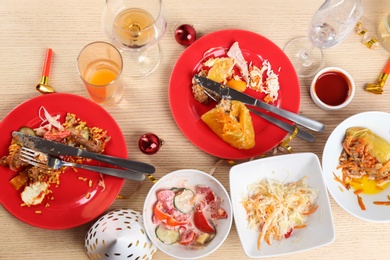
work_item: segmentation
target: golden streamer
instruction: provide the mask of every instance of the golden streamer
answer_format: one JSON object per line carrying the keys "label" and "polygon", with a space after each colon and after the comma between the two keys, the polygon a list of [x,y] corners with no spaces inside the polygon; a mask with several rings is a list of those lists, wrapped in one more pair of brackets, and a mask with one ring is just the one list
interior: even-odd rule
{"label": "golden streamer", "polygon": [[355,28],[355,32],[359,35],[357,36],[361,36],[361,41],[366,47],[370,49],[374,49],[379,46],[379,42],[377,38],[373,37],[370,38],[370,35],[368,30],[364,28],[363,27],[361,19],[356,25]]}
{"label": "golden streamer", "polygon": [[152,175],[148,174],[146,174],[146,177],[148,177],[148,179],[152,181],[154,183],[158,182],[157,181],[157,179],[155,179]]}
{"label": "golden streamer", "polygon": [[293,151],[292,147],[289,144],[290,141],[294,139],[298,132],[299,131],[297,127],[295,127],[294,132],[286,139],[282,141],[279,145],[278,150],[285,153],[292,153]]}

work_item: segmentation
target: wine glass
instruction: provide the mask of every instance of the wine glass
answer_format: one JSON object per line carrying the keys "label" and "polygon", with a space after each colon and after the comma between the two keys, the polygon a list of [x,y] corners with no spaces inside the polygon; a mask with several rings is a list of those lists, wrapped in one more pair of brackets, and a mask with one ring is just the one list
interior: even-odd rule
{"label": "wine glass", "polygon": [[363,12],[363,7],[362,0],[326,0],[316,12],[312,18],[310,25],[309,32],[307,37],[301,37],[293,39],[285,46],[284,51],[291,61],[299,77],[310,77],[317,73],[324,65],[324,57],[322,49],[333,47],[342,42],[350,33],[355,27]]}
{"label": "wine glass", "polygon": [[121,51],[124,61],[129,66],[124,66],[124,74],[130,76],[142,76],[151,73],[158,65],[160,61],[160,51],[159,42],[165,33],[167,24],[164,11],[162,0],[106,0],[102,16],[102,25],[104,31],[114,46],[115,46]]}

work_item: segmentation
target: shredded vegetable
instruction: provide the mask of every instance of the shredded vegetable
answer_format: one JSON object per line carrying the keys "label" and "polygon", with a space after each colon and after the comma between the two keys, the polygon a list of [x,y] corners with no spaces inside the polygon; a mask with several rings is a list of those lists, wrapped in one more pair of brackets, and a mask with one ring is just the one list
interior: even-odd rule
{"label": "shredded vegetable", "polygon": [[310,187],[305,183],[306,177],[298,181],[284,184],[276,180],[268,179],[248,185],[248,196],[241,202],[247,213],[248,224],[249,228],[259,228],[260,234],[258,238],[258,248],[260,251],[262,241],[266,241],[270,246],[274,240],[279,241],[290,236],[293,230],[299,228],[304,228],[307,224],[308,216],[315,212],[318,206],[316,202],[318,191]]}
{"label": "shredded vegetable", "polygon": [[[111,138],[107,135],[107,131],[93,126],[89,126],[74,114],[67,112],[63,119],[59,114],[55,115],[51,115],[42,105],[38,112],[38,116],[41,120],[40,126],[34,129],[26,126],[22,129],[28,129],[31,134],[36,135],[47,140],[53,141],[87,150],[92,152],[103,153],[106,144]],[[37,205],[43,203],[44,198],[52,192],[51,187],[52,183],[57,188],[60,184],[60,175],[64,172],[65,167],[57,170],[47,169],[42,169],[36,166],[28,164],[20,159],[21,146],[12,138],[8,154],[0,158],[1,165],[8,167],[16,173],[9,182],[20,194],[23,202],[23,206]],[[75,156],[61,156],[61,159],[72,162],[83,163],[85,159]],[[41,152],[34,152],[34,158],[45,163],[47,159]],[[98,186],[102,187],[103,192],[105,189],[104,177],[101,174]],[[92,188],[92,183],[89,183],[89,187]]]}
{"label": "shredded vegetable", "polygon": [[51,131],[53,127],[60,131],[64,131],[64,128],[60,122],[59,121],[60,115],[51,116],[47,110],[42,106],[41,106],[38,111],[38,115],[42,122],[41,123],[39,127],[34,129],[34,130],[37,134],[38,135],[42,135],[47,132]]}

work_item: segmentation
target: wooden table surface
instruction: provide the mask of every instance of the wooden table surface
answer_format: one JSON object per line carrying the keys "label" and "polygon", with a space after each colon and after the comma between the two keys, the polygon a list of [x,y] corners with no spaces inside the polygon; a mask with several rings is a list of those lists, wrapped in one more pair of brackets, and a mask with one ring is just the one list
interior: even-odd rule
{"label": "wooden table surface", "polygon": [[[153,73],[145,77],[125,78],[125,88],[124,99],[119,105],[105,108],[117,122],[124,134],[130,158],[150,163],[156,166],[156,178],[175,170],[189,168],[209,172],[218,159],[200,150],[189,141],[178,128],[172,116],[168,100],[168,90],[170,75],[175,63],[185,48],[176,43],[172,33],[174,23],[193,23],[201,36],[218,30],[234,28],[253,31],[266,37],[282,48],[292,38],[306,34],[311,17],[323,1],[319,0],[308,1],[262,0],[257,1],[245,0],[182,1],[164,0],[168,24],[166,33],[161,42],[162,58],[160,65]],[[107,40],[101,28],[100,21],[104,0],[35,1],[21,0],[2,0],[0,4],[0,68],[1,74],[0,119],[4,118],[13,108],[22,102],[41,94],[34,89],[40,78],[45,50],[49,47],[54,50],[50,82],[57,92],[70,93],[88,97],[76,71],[76,58],[81,48],[88,43],[97,40]],[[327,128],[324,133],[315,133],[317,139],[314,144],[295,139],[291,142],[294,152],[313,152],[321,159],[325,142],[332,131],[341,121],[354,114],[366,111],[379,111],[390,112],[390,85],[385,87],[384,95],[375,95],[364,91],[365,84],[375,82],[389,58],[389,53],[381,48],[369,49],[360,42],[361,38],[354,32],[338,46],[324,50],[327,66],[338,66],[348,71],[354,79],[357,87],[355,98],[349,106],[342,110],[330,112],[322,110],[313,103],[309,95],[310,78],[300,79],[301,89],[301,114],[323,122]],[[13,216],[4,208],[0,206],[0,259],[89,259],[84,250],[84,237],[93,222],[67,230],[49,230],[37,228],[24,223]],[[327,246],[291,255],[283,256],[276,259],[386,259],[390,241],[390,223],[370,223],[354,217],[342,209],[334,200],[330,198],[335,228],[335,241]],[[129,198],[133,186],[126,182],[120,194],[126,198],[116,200],[108,209],[130,208],[142,212],[143,202],[153,183],[145,182],[137,194]],[[376,25],[390,9],[390,2],[381,0],[364,0],[363,24],[373,34]],[[230,233],[224,244],[206,259],[239,259],[246,258],[233,223]],[[166,141],[157,155],[149,156],[140,153],[137,143],[139,136],[147,132],[154,132]],[[224,161],[215,171],[215,175],[229,191],[228,173],[231,165]],[[171,259],[162,252],[156,252],[154,259]]]}

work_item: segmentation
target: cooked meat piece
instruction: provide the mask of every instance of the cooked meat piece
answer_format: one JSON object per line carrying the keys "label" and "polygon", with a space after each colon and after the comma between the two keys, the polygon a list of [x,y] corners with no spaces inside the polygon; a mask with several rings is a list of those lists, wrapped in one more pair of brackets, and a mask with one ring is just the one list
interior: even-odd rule
{"label": "cooked meat piece", "polygon": [[206,104],[209,102],[209,98],[205,92],[204,93],[203,87],[197,84],[193,84],[192,89],[192,91],[194,95],[194,97],[197,101],[201,103]]}
{"label": "cooked meat piece", "polygon": [[96,143],[83,137],[79,132],[72,130],[70,135],[72,139],[76,144],[81,145],[85,147],[87,151],[98,153],[100,153],[103,151],[101,143]]}
{"label": "cooked meat piece", "polygon": [[[208,95],[204,92],[203,87],[196,83],[195,79],[193,77],[192,82],[192,92],[196,100],[201,103],[206,104],[208,103],[210,99]],[[208,73],[202,70],[197,74],[201,76],[206,76],[207,74]]]}
{"label": "cooked meat piece", "polygon": [[0,165],[5,166],[3,167],[8,167],[8,158],[7,160],[8,156],[3,156],[0,160]]}
{"label": "cooked meat piece", "polygon": [[21,147],[17,146],[18,148],[11,151],[10,154],[1,158],[1,165],[8,167],[12,170],[14,171],[18,171],[22,168],[28,165],[28,164],[20,160],[20,148]]}
{"label": "cooked meat piece", "polygon": [[43,172],[47,172],[47,170],[35,166],[31,166],[24,170],[24,172],[28,177],[31,182],[42,181],[46,181],[46,180],[44,175],[42,175]]}

